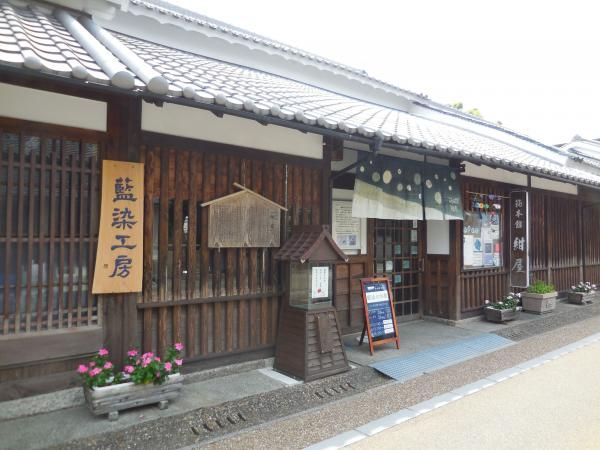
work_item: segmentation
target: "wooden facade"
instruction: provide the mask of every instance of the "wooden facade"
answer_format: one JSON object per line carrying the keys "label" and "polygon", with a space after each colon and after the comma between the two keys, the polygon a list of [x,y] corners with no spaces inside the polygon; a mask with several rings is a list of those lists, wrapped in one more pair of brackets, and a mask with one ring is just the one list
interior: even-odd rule
{"label": "wooden facade", "polygon": [[269,157],[251,150],[210,143],[181,140],[147,134],[144,138],[140,159],[145,163],[145,214],[144,293],[137,297],[138,321],[138,341],[144,350],[161,352],[175,341],[185,342],[187,359],[201,359],[252,351],[273,349],[281,294],[279,266],[272,258],[276,248],[229,248],[217,249],[208,247],[208,209],[199,207],[203,203],[237,191],[232,183],[239,183],[288,209],[282,222],[282,236],[287,236],[291,225],[320,224],[323,168],[320,162]]}
{"label": "wooden facade", "polygon": [[[281,242],[285,242],[293,225],[331,224],[331,151],[342,152],[339,140],[326,139],[322,161],[217,143],[144,132],[141,128],[141,100],[66,86],[56,82],[34,83],[30,79],[0,78],[0,80],[103,101],[107,104],[107,132],[99,132],[0,118],[0,313],[0,386],[19,385],[17,396],[37,392],[22,383],[40,376],[69,373],[62,385],[72,379],[72,368],[101,345],[107,345],[118,362],[130,346],[161,353],[176,340],[186,343],[185,360],[198,362],[198,367],[273,355],[283,293],[281,267],[273,258],[276,248],[208,248],[208,210],[199,205],[236,191],[233,183],[239,183],[286,208],[281,221]],[[362,330],[363,322],[360,278],[388,274],[402,281],[394,288],[396,313],[400,321],[430,316],[455,320],[479,314],[485,299],[498,299],[509,291],[508,234],[504,234],[503,267],[465,270],[462,263],[462,224],[452,220],[448,255],[427,255],[427,222],[367,220],[367,253],[335,265],[334,304],[342,335]],[[104,158],[145,163],[143,289],[142,293],[92,296],[90,286],[97,246],[101,162]],[[561,291],[582,280],[600,283],[600,207],[596,191],[581,189],[577,196],[525,187],[530,193],[531,217],[531,278],[551,282]],[[485,192],[505,196],[518,186],[464,177],[461,186],[467,201],[468,192]],[[507,216],[503,215],[503,229],[508,230]],[[387,271],[386,260],[393,260],[392,269]]]}

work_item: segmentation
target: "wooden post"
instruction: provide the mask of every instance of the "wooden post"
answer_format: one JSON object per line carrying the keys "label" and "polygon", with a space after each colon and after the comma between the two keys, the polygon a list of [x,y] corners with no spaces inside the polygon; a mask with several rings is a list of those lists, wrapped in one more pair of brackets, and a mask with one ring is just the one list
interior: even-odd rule
{"label": "wooden post", "polygon": [[323,165],[321,189],[321,224],[331,224],[331,198],[332,190],[330,182],[331,174],[331,151],[326,141],[323,147]]}
{"label": "wooden post", "polygon": [[[107,134],[108,140],[105,153],[102,157],[109,159],[139,162],[140,154],[139,142],[141,126],[141,100],[133,98],[112,98],[108,100],[107,115]],[[106,320],[104,322],[104,343],[111,353],[111,360],[118,365],[123,361],[127,350],[137,344],[136,340],[137,310],[136,304],[140,293],[116,294],[103,295],[104,311]]]}
{"label": "wooden post", "polygon": [[548,219],[550,211],[551,206],[550,197],[544,193],[544,232],[546,239],[546,263],[547,279],[547,283],[552,283],[552,275],[551,258],[553,242]]}
{"label": "wooden post", "polygon": [[460,229],[462,222],[454,220],[450,222],[450,259],[448,265],[448,299],[449,303],[448,308],[448,316],[450,320],[461,320],[461,281],[460,276],[461,272],[462,250]]}
{"label": "wooden post", "polygon": [[583,216],[583,211],[584,211],[581,200],[577,200],[577,222],[578,234],[579,238],[577,240],[578,251],[579,275],[579,280],[583,281],[587,281],[585,278],[585,256],[584,239]]}

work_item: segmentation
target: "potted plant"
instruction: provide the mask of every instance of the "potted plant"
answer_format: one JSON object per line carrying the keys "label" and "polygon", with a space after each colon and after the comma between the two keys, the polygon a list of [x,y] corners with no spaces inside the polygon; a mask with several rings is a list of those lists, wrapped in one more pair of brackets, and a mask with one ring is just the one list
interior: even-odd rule
{"label": "potted plant", "polygon": [[493,303],[488,300],[485,300],[484,312],[486,320],[493,322],[500,323],[517,319],[520,315],[522,308],[519,304],[520,298],[520,294],[510,293],[503,297],[500,301]]}
{"label": "potted plant", "polygon": [[592,301],[595,297],[596,293],[596,285],[589,282],[579,282],[577,285],[571,286],[571,289],[568,293],[568,299],[569,303],[577,304],[582,305],[588,303],[592,303]]}
{"label": "potted plant", "polygon": [[536,280],[527,289],[527,291],[521,294],[522,303],[524,311],[542,314],[550,312],[555,309],[556,303],[557,293],[553,285],[540,280]]}
{"label": "potted plant", "polygon": [[183,348],[183,344],[177,343],[173,347],[169,348],[166,356],[163,360],[151,352],[141,354],[135,349],[129,350],[122,372],[116,372],[113,364],[109,359],[109,353],[107,349],[102,348],[87,365],[80,365],[77,370],[84,382],[84,395],[88,406],[94,415],[108,414],[109,420],[117,420],[121,410],[149,404],[158,403],[160,409],[167,409],[168,401],[178,397],[183,385],[183,377],[178,371],[183,362],[180,353]]}

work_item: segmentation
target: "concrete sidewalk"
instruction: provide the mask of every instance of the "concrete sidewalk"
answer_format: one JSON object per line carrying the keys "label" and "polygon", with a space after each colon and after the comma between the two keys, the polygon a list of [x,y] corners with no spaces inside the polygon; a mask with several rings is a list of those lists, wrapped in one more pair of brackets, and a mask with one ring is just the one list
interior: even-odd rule
{"label": "concrete sidewalk", "polygon": [[[348,356],[355,369],[348,373],[304,385],[295,385],[296,381],[275,372],[271,369],[272,360],[242,364],[238,369],[243,373],[232,373],[232,368],[189,374],[186,378],[183,395],[166,410],[162,411],[155,406],[142,407],[122,412],[117,422],[110,422],[104,417],[94,417],[84,404],[80,389],[76,389],[19,400],[0,403],[0,449],[61,447],[81,448],[114,441],[106,436],[115,436],[114,443],[107,446],[114,448],[133,446],[148,448],[148,442],[144,445],[126,441],[133,434],[152,434],[157,425],[174,428],[164,432],[173,435],[173,448],[195,440],[217,438],[231,432],[240,432],[245,427],[257,425],[274,418],[301,412],[305,409],[323,405],[342,398],[351,398],[361,392],[393,383],[368,367],[363,367],[377,360],[396,357],[435,346],[537,320],[543,320],[545,316],[523,314],[521,319],[509,325],[490,324],[478,317],[449,326],[439,322],[426,320],[400,324],[401,350],[392,346],[378,347],[374,356],[369,355],[368,345],[359,346],[355,336],[345,337]],[[211,428],[207,416],[219,423],[218,415],[230,410],[243,412],[247,420],[230,428],[217,426],[215,430],[203,430],[183,439],[178,433],[190,434],[196,428]],[[559,303],[555,316],[580,307]],[[164,448],[157,442],[156,448]]]}
{"label": "concrete sidewalk", "polygon": [[[248,430],[211,441],[189,446],[189,449],[205,448],[212,449],[266,449],[270,448],[300,449],[329,439],[359,429],[392,413],[420,405],[424,407],[450,392],[456,391],[490,377],[498,379],[512,377],[514,366],[525,365],[529,361],[600,332],[600,316],[597,316],[545,333],[531,337],[507,348],[401,383],[389,383],[361,394],[286,418],[261,425]],[[336,448],[341,444],[332,442],[327,448]]]}

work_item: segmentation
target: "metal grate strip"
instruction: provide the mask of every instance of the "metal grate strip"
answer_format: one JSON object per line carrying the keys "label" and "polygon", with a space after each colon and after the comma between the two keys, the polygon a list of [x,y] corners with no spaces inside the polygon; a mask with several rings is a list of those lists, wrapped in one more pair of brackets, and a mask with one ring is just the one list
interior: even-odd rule
{"label": "metal grate strip", "polygon": [[423,374],[479,356],[485,353],[515,344],[510,340],[497,335],[484,334],[455,342],[435,347],[409,355],[377,362],[369,365],[382,373],[398,381],[405,381]]}

